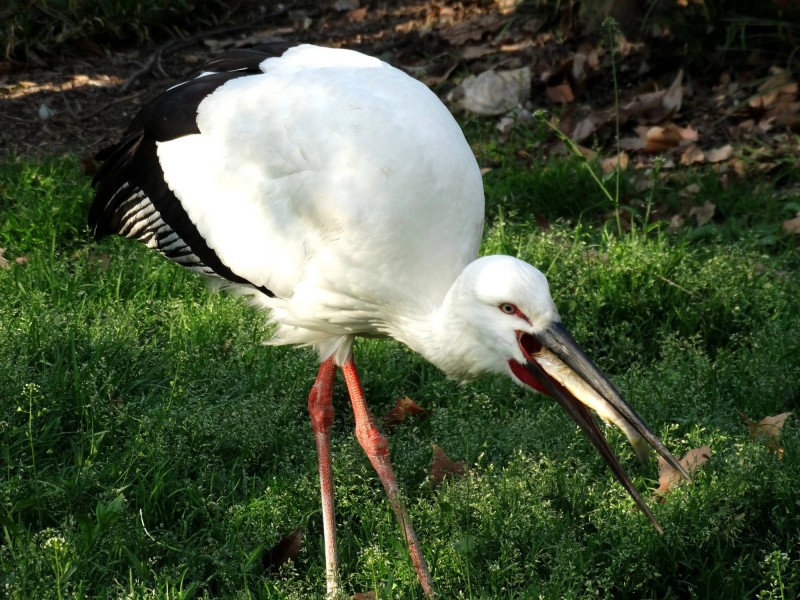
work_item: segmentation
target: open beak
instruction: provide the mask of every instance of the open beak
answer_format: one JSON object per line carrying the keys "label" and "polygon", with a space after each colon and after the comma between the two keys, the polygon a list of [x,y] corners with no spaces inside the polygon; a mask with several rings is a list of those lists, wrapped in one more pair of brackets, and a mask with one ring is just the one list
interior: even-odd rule
{"label": "open beak", "polygon": [[662,529],[632,483],[588,409],[594,410],[602,418],[620,428],[629,440],[640,460],[646,461],[650,447],[657,451],[664,459],[686,479],[690,479],[685,469],[626,402],[619,391],[592,362],[560,322],[555,322],[542,332],[535,335],[517,331],[517,340],[526,360],[525,364],[510,363],[513,372],[522,382],[554,398],[562,406],[581,428],[609,466],[617,479],[628,492],[656,529],[661,533]]}

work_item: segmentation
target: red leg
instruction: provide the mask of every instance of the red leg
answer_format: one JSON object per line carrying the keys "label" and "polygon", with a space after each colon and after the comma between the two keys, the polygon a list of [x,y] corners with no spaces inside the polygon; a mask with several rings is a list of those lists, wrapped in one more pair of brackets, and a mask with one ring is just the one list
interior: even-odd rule
{"label": "red leg", "polygon": [[330,432],[334,416],[332,401],[334,379],[336,367],[332,357],[321,364],[317,377],[309,395],[308,406],[317,449],[322,504],[323,526],[325,548],[327,595],[331,599],[338,593],[338,561],[336,549],[335,514],[333,487],[333,476],[330,446]]}
{"label": "red leg", "polygon": [[407,513],[401,501],[396,480],[389,460],[388,443],[376,426],[368,410],[363,392],[352,356],[341,366],[350,396],[355,418],[355,430],[357,438],[378,475],[384,487],[406,540],[420,582],[426,596],[433,597],[434,593],[431,578],[414,530]]}

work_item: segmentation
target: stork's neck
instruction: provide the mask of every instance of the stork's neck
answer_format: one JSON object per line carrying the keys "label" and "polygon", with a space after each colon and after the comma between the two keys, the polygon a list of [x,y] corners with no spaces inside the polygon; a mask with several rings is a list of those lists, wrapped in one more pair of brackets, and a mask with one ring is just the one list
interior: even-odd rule
{"label": "stork's neck", "polygon": [[400,327],[390,332],[390,336],[402,342],[445,373],[448,377],[458,380],[470,380],[484,373],[496,370],[482,360],[480,349],[484,346],[480,341],[480,333],[471,318],[472,299],[472,290],[474,286],[474,262],[467,266],[455,280],[439,305],[422,312],[404,315],[399,319]]}

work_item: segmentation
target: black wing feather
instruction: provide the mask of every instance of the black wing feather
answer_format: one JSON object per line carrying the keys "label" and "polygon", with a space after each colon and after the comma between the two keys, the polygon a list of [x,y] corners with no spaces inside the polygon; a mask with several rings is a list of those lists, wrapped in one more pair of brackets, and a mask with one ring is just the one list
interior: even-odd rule
{"label": "black wing feather", "polygon": [[89,225],[97,238],[115,234],[136,239],[185,267],[210,275],[214,275],[236,283],[249,284],[272,298],[273,292],[262,286],[256,286],[225,265],[208,245],[165,180],[156,150],[156,142],[164,142],[200,132],[196,120],[199,105],[207,96],[232,79],[261,73],[259,66],[266,58],[282,55],[293,43],[273,42],[246,49],[233,50],[203,64],[180,83],[168,89],[141,109],[131,123],[119,143],[99,152],[96,158],[102,163],[92,183],[95,188],[95,198],[89,213]]}

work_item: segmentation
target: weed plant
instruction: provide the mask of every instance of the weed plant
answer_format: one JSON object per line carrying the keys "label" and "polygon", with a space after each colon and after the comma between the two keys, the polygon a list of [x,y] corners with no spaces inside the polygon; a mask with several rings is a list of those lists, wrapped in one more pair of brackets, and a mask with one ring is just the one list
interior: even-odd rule
{"label": "weed plant", "polygon": [[[660,225],[638,221],[629,233],[603,222],[608,206],[578,160],[538,159],[537,169],[520,169],[498,144],[475,147],[481,158],[493,152],[495,169],[486,179],[490,209],[483,252],[515,254],[546,271],[564,322],[675,454],[708,444],[714,456],[691,483],[650,504],[666,533],[655,533],[577,429],[553,402],[494,377],[461,387],[392,341],[359,341],[356,350],[372,409],[381,416],[404,394],[433,411],[429,418],[404,424],[391,435],[392,457],[440,594],[446,598],[794,598],[800,594],[800,428],[791,416],[781,438],[781,454],[750,438],[739,413],[753,419],[797,409],[800,398],[800,287],[797,245],[777,230],[769,245],[740,223],[779,224],[780,204],[797,200],[751,199],[751,187],[719,191],[714,200],[729,217],[708,235],[670,234]],[[322,598],[324,569],[316,458],[305,406],[316,363],[310,351],[264,346],[269,331],[263,316],[230,296],[208,294],[201,280],[127,240],[92,241],[84,223],[92,193],[72,158],[34,164],[10,158],[0,165],[0,243],[10,264],[0,270],[0,596],[20,600],[58,598]],[[417,598],[421,593],[390,508],[355,438],[345,396],[339,389],[333,443],[342,572],[348,593],[375,590],[380,598]],[[433,441],[468,466],[468,475],[431,489],[427,473]],[[273,574],[264,568],[265,551],[299,525],[306,531],[298,560]],[[643,495],[657,486],[656,462],[639,466],[621,434],[606,430]],[[534,211],[551,219],[550,229],[541,232],[531,216]],[[697,174],[708,190],[712,176]]]}

